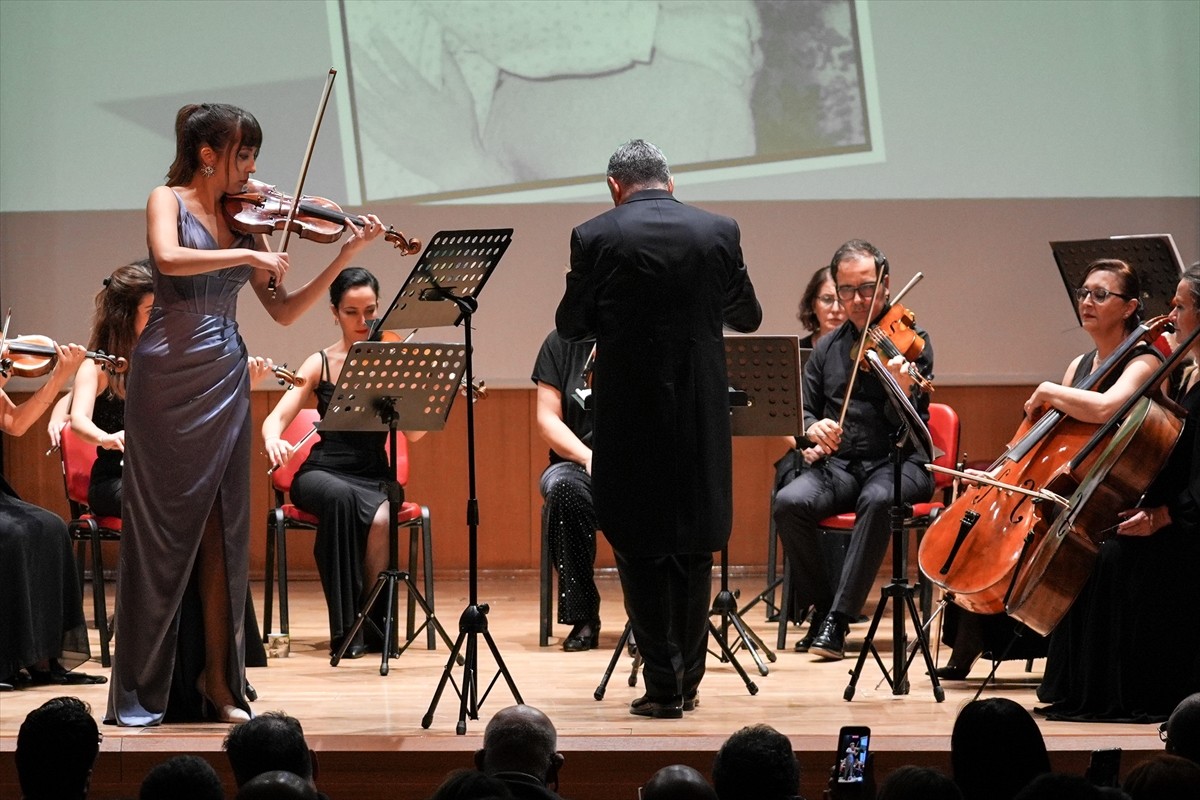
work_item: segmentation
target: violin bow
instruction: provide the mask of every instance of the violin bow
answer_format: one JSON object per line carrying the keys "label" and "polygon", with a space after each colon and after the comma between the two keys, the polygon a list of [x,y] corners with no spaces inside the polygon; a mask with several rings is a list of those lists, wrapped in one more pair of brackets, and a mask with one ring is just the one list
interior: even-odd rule
{"label": "violin bow", "polygon": [[838,421],[839,428],[843,426],[851,397],[859,370],[857,366],[857,359],[862,356],[871,327],[870,310],[874,308],[875,304],[878,299],[883,288],[884,280],[889,274],[890,268],[885,259],[883,269],[879,271],[868,312],[868,318],[861,333],[856,356],[852,358],[850,368],[850,375]]}
{"label": "violin bow", "polygon": [[[281,243],[277,252],[286,252],[291,232],[291,227],[298,212],[301,200],[303,187],[319,131],[331,92],[332,86],[337,73],[335,68],[330,67],[327,78],[318,107],[304,156],[302,160],[295,190],[292,196],[294,198],[288,213]],[[273,276],[268,283],[268,290],[274,298],[277,285]]]}

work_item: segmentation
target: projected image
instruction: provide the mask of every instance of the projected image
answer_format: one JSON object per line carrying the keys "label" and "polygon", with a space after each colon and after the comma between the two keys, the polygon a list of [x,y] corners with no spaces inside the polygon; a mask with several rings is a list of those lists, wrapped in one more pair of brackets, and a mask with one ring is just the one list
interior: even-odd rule
{"label": "projected image", "polygon": [[677,172],[749,165],[783,165],[801,159],[871,150],[856,11],[854,0],[564,0],[469,0],[458,2],[375,0],[341,0],[341,34],[352,91],[353,148],[364,201],[397,198],[449,198],[591,182],[604,171],[608,155],[622,142],[639,136],[659,144]]}

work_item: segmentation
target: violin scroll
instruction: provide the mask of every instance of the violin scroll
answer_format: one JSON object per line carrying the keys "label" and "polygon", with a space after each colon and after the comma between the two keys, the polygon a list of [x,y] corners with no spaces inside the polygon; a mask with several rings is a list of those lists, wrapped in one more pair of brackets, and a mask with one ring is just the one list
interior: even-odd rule
{"label": "violin scroll", "polygon": [[285,391],[295,387],[303,387],[306,383],[306,378],[302,375],[288,369],[286,363],[280,366],[276,366],[272,367],[272,371],[278,380],[279,386],[287,386]]}

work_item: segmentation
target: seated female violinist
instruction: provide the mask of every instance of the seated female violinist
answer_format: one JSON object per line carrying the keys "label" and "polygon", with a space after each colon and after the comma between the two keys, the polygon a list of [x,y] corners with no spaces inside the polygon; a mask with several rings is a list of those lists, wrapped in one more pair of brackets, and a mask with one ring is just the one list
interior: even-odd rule
{"label": "seated female violinist", "polygon": [[[63,684],[102,683],[107,679],[70,671],[91,657],[71,543],[63,520],[49,511],[20,500],[0,474],[0,585],[5,587],[0,613],[0,689],[9,690],[23,684]],[[20,437],[43,415],[84,358],[85,350],[81,345],[54,345],[53,367],[48,380],[18,406],[2,388],[8,380],[8,370],[0,371],[0,432]]]}
{"label": "seated female violinist", "polygon": [[[1052,634],[1045,675],[1037,697],[1052,704],[1038,712],[1064,720],[1148,722],[1164,720],[1185,696],[1200,690],[1200,595],[1196,593],[1195,573],[1200,564],[1200,385],[1194,370],[1173,397],[1187,413],[1182,434],[1137,509],[1126,510],[1113,520],[1117,532],[1101,545],[1095,568],[1079,597]],[[1182,343],[1200,326],[1200,266],[1200,262],[1187,268],[1172,300],[1177,339]],[[1192,359],[1200,358],[1200,340],[1193,340],[1189,348]]]}
{"label": "seated female violinist", "polygon": [[[389,508],[381,482],[390,479],[385,432],[339,432],[325,432],[295,476],[291,489],[291,501],[319,519],[313,551],[328,607],[332,653],[336,653],[353,625],[367,587],[387,565]],[[343,270],[330,285],[331,310],[342,335],[336,343],[308,357],[297,372],[305,379],[303,385],[285,393],[261,425],[267,454],[273,466],[287,462],[295,447],[279,437],[314,394],[320,414],[324,416],[351,345],[367,338],[378,307],[378,280],[364,268],[351,267]],[[368,652],[365,640],[352,642],[343,657],[356,658]],[[405,434],[412,442],[422,437],[424,431]]]}
{"label": "seated female violinist", "polygon": [[[1117,349],[1139,322],[1140,282],[1136,274],[1125,262],[1117,260],[1097,260],[1090,265],[1076,296],[1082,327],[1092,339],[1095,349],[1072,360],[1061,384],[1047,381],[1040,384],[1023,406],[1029,419],[1036,419],[1049,409],[1054,408],[1079,421],[1099,424],[1107,421],[1153,372],[1162,359],[1158,351],[1146,344],[1139,345],[1092,390],[1075,386]],[[944,641],[955,649],[947,664],[938,670],[939,677],[946,679],[965,679],[976,659],[985,651],[998,656],[1006,651],[1018,629],[1002,614],[988,616],[969,613],[950,606],[944,630]],[[1041,638],[1027,634],[1030,640],[1022,644],[1023,649],[1009,651],[1008,655],[1015,658],[1041,656]]]}
{"label": "seated female violinist", "polygon": [[[70,403],[70,424],[74,433],[83,441],[97,446],[98,454],[93,466],[88,493],[88,506],[95,514],[119,517],[121,513],[121,481],[124,441],[125,374],[110,374],[91,361],[85,361],[78,369]],[[147,261],[139,261],[116,269],[104,282],[104,286],[96,296],[90,348],[128,359],[138,338],[145,327],[154,301],[152,275]]]}

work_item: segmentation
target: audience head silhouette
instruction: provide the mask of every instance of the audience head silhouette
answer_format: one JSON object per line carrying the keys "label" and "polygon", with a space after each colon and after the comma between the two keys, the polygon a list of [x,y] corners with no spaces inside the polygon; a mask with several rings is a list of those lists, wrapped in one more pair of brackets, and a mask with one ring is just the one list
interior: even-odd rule
{"label": "audience head silhouette", "polygon": [[768,725],[760,724],[743,728],[731,735],[717,752],[712,770],[714,787],[720,800],[787,800],[798,795],[800,774],[799,762],[788,738]]}
{"label": "audience head silhouette", "polygon": [[917,766],[902,766],[891,772],[883,782],[876,796],[876,800],[963,800],[963,794],[957,785],[945,774],[935,769]]}
{"label": "audience head silhouette", "polygon": [[1097,787],[1081,776],[1056,773],[1046,773],[1036,777],[1016,794],[1015,800],[1104,800],[1105,794]]}
{"label": "audience head silhouette", "polygon": [[1163,727],[1163,733],[1165,737],[1165,748],[1168,753],[1180,756],[1200,765],[1200,692],[1187,697],[1178,704]]}
{"label": "audience head silhouette", "polygon": [[641,800],[719,800],[716,792],[698,770],[686,765],[670,765],[659,770],[643,785],[640,796]]}
{"label": "audience head silhouette", "polygon": [[240,787],[235,800],[318,800],[318,794],[311,781],[294,773],[283,770],[271,770],[252,778]]}
{"label": "audience head silhouette", "polygon": [[475,755],[476,765],[480,771],[490,775],[513,773],[531,776],[547,787],[554,789],[558,782],[558,771],[564,761],[557,749],[557,732],[551,720],[540,710],[528,705],[516,705],[503,708],[494,715],[485,728],[483,746]]}
{"label": "audience head silhouette", "polygon": [[1036,776],[1050,771],[1050,762],[1043,737],[1032,715],[1018,703],[1006,698],[990,698],[966,703],[957,717],[951,737],[951,758],[953,777],[967,800],[1010,800]]}
{"label": "audience head silhouette", "polygon": [[311,783],[315,779],[314,756],[305,739],[301,723],[296,719],[282,712],[265,712],[246,722],[233,727],[223,744],[238,786],[242,786],[255,777],[269,771],[283,770],[300,776]]}
{"label": "audience head silhouette", "polygon": [[510,800],[513,796],[505,782],[479,771],[462,769],[452,772],[447,776],[431,796],[429,800]]}
{"label": "audience head silhouette", "polygon": [[1152,757],[1130,770],[1121,788],[1133,800],[1194,800],[1200,796],[1200,765],[1179,756],[1164,754]]}
{"label": "audience head silhouette", "polygon": [[144,778],[138,796],[139,800],[224,800],[224,794],[220,779],[211,765],[203,759],[192,755],[178,755],[153,767]]}
{"label": "audience head silhouette", "polygon": [[29,712],[19,729],[14,758],[23,797],[27,800],[75,800],[86,797],[91,773],[98,753],[101,736],[88,704],[76,697],[56,697]]}

